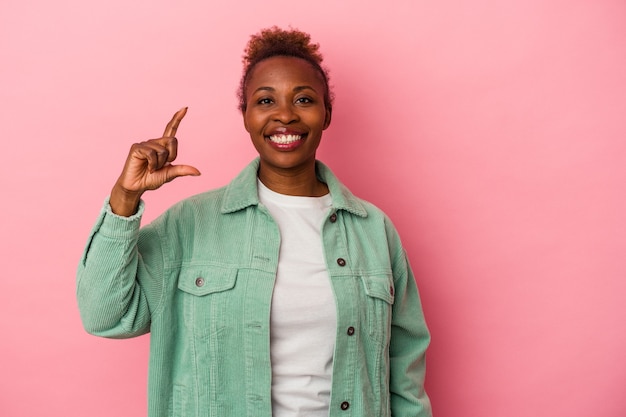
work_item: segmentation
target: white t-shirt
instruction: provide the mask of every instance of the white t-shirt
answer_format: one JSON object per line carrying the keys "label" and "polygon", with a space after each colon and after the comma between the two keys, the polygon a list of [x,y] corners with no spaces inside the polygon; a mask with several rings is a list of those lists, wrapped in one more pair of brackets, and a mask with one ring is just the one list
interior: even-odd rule
{"label": "white t-shirt", "polygon": [[272,370],[272,405],[274,417],[328,417],[329,407],[333,358],[336,330],[336,307],[328,273],[326,269],[321,236],[321,228],[331,206],[330,194],[320,197],[289,196],[274,192],[258,181],[260,202],[267,208],[279,226],[281,239],[278,268],[271,306],[270,343]]}

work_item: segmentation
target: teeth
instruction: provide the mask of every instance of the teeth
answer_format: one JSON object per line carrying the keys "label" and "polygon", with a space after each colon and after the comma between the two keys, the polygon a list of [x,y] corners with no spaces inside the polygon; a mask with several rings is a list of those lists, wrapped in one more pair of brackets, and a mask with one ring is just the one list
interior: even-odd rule
{"label": "teeth", "polygon": [[294,142],[301,139],[301,135],[298,135],[288,134],[286,135],[273,135],[269,136],[269,139],[273,142],[281,144],[286,144]]}

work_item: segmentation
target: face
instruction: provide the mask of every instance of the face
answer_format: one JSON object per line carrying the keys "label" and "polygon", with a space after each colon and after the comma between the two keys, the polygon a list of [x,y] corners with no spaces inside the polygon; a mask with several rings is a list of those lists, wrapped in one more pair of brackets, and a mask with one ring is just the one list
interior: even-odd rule
{"label": "face", "polygon": [[260,169],[278,172],[314,169],[315,154],[320,142],[323,131],[329,126],[331,118],[330,110],[324,104],[324,84],[319,73],[306,61],[299,58],[277,56],[259,62],[252,71],[246,88],[247,107],[243,115],[245,128],[249,133],[253,143],[260,156],[261,164]]}

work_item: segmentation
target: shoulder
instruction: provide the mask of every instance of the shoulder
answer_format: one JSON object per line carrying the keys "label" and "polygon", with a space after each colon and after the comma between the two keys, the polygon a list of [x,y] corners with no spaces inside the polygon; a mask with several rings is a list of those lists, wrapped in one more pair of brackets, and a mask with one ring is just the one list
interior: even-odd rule
{"label": "shoulder", "polygon": [[256,173],[258,169],[258,157],[249,164],[227,185],[189,197],[177,203],[167,210],[164,216],[185,216],[194,214],[211,215],[209,216],[231,213],[241,210],[249,206],[258,204],[258,197],[256,177]]}
{"label": "shoulder", "polygon": [[225,187],[221,187],[216,189],[190,196],[174,204],[150,223],[146,228],[153,228],[163,234],[171,237],[173,232],[178,233],[188,229],[193,229],[197,224],[205,222],[214,223],[220,212],[220,208],[224,199]]}
{"label": "shoulder", "polygon": [[359,202],[365,213],[365,216],[359,216],[351,215],[359,220],[368,226],[365,227],[374,227],[378,229],[388,237],[394,240],[399,240],[399,234],[393,222],[386,212],[370,201],[354,196],[354,199]]}
{"label": "shoulder", "polygon": [[335,209],[346,211],[356,218],[360,218],[362,223],[376,224],[383,227],[390,232],[395,233],[395,228],[392,222],[385,212],[373,203],[357,196],[345,185],[341,182],[331,169],[320,161],[316,161],[317,176],[328,185]]}
{"label": "shoulder", "polygon": [[227,185],[219,188],[214,189],[190,196],[178,202],[168,209],[168,212],[182,212],[190,210],[196,210],[200,209],[204,210],[211,207],[216,207],[219,211],[219,207],[223,203],[227,188]]}

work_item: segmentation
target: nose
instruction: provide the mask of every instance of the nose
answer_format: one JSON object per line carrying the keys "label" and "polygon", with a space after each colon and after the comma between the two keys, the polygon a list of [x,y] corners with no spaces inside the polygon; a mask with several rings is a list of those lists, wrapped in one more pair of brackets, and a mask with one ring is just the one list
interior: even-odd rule
{"label": "nose", "polygon": [[275,107],[275,111],[273,115],[274,120],[282,123],[283,124],[289,124],[294,122],[298,120],[299,118],[297,111],[294,105],[288,101],[280,103]]}

